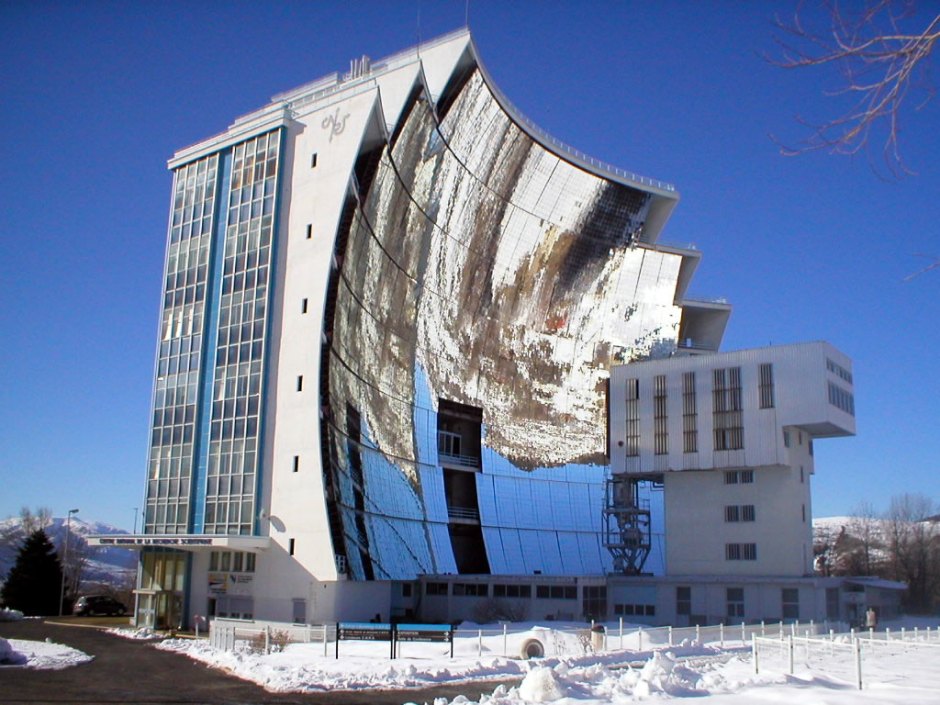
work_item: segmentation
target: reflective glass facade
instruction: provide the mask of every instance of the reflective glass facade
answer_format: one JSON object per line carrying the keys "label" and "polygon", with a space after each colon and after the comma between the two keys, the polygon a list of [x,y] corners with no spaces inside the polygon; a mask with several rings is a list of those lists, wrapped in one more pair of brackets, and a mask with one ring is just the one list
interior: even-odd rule
{"label": "reflective glass facade", "polygon": [[[579,169],[537,143],[511,120],[489,89],[482,74],[474,68],[435,106],[418,95],[408,106],[391,144],[381,151],[373,171],[360,173],[360,200],[348,232],[338,236],[335,312],[326,354],[324,407],[328,409],[329,447],[323,458],[329,477],[333,548],[355,579],[411,578],[420,573],[474,572],[568,574],[601,573],[612,565],[600,535],[607,473],[605,387],[610,365],[674,349],[681,312],[674,299],[681,257],[648,247],[642,234],[652,195]],[[444,415],[442,405],[465,410]]]}
{"label": "reflective glass facade", "polygon": [[219,162],[217,154],[179,168],[174,175],[174,190],[164,284],[164,294],[156,373],[150,454],[143,530],[147,533],[185,533],[189,528],[193,470],[197,396],[202,363],[210,252],[214,225]]}

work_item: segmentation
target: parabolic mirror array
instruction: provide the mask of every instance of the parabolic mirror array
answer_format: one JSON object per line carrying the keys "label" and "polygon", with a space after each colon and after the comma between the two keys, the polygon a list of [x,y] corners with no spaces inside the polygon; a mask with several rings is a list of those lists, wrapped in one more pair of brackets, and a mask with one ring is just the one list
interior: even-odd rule
{"label": "parabolic mirror array", "polygon": [[[361,157],[357,166],[360,199],[350,202],[339,231],[323,349],[324,375],[320,386],[327,409],[327,498],[334,547],[356,579],[409,579],[420,573],[599,574],[613,567],[601,535],[605,479],[609,472],[606,443],[606,386],[611,365],[675,351],[683,309],[676,299],[682,255],[658,249],[644,231],[653,196],[650,192],[605,179],[555,155],[518,126],[501,106],[480,69],[472,65],[455,78],[437,106],[416,89],[388,145]],[[480,415],[476,466],[462,479],[462,503],[448,486],[439,451],[440,404]],[[454,522],[455,509],[463,510],[464,524]]]}

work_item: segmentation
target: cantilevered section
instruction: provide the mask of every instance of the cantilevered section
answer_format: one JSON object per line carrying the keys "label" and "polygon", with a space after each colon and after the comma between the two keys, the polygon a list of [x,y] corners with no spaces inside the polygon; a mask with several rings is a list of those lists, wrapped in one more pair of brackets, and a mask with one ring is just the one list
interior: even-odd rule
{"label": "cantilevered section", "polygon": [[855,434],[854,386],[850,359],[826,342],[813,342],[722,353],[708,352],[640,362],[613,368],[611,379],[611,454],[612,488],[606,513],[608,546],[624,573],[641,571],[646,554],[630,550],[644,534],[651,512],[637,501],[639,484],[655,483],[663,487],[666,534],[666,569],[669,574],[803,575],[812,573],[811,508],[810,480],[814,472],[813,443],[815,439]]}

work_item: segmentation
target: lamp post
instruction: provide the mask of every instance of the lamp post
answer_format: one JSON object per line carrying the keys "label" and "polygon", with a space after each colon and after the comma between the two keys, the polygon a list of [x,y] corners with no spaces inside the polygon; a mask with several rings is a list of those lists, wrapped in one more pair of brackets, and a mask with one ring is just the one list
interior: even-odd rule
{"label": "lamp post", "polygon": [[63,616],[64,612],[64,601],[65,591],[66,573],[68,558],[68,552],[70,532],[70,523],[73,514],[76,514],[81,510],[77,509],[69,509],[67,518],[63,558],[62,572],[60,594],[59,616]]}
{"label": "lamp post", "polygon": [[138,507],[134,507],[133,510],[134,514],[133,529],[132,533],[135,534],[137,533],[137,523]]}

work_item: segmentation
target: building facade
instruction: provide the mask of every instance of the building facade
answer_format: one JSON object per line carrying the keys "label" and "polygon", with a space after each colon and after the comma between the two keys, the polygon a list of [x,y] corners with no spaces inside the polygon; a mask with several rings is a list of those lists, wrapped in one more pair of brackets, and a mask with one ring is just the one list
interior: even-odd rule
{"label": "building facade", "polygon": [[[758,363],[773,365],[774,418],[743,403],[744,426],[729,425],[738,387],[766,386],[745,352],[722,361],[721,397],[733,406],[720,412],[705,409],[719,382],[707,355],[718,350],[731,309],[726,303],[688,300],[686,292],[701,255],[693,249],[661,244],[658,238],[679,198],[673,186],[599,163],[545,134],[518,112],[489,78],[468,32],[464,29],[379,61],[355,59],[349,69],[279,95],[222,133],[175,153],[154,394],[142,534],[98,539],[141,551],[135,620],[158,628],[190,624],[196,615],[313,623],[391,615],[452,619],[493,600],[521,601],[533,615],[665,617],[677,597],[643,583],[651,513],[641,500],[644,485],[664,486],[668,578],[725,572],[755,582],[766,569],[791,582],[806,574],[811,437],[852,432],[843,416],[813,416],[781,381],[803,368],[772,348]],[[697,375],[699,449],[688,454],[683,379]],[[699,521],[714,529],[704,554],[695,540]],[[730,485],[728,473],[752,472],[760,483]],[[838,351],[810,346],[825,355],[847,373],[849,363]],[[785,513],[803,504],[806,524],[788,525]],[[715,514],[737,509],[735,527]],[[722,552],[735,545],[742,556],[733,563]],[[769,531],[751,540],[741,526]]]}
{"label": "building facade", "polygon": [[137,619],[156,626],[188,621],[195,614],[307,621],[372,616],[372,605],[391,605],[391,581],[410,581],[423,574],[487,574],[602,575],[613,567],[601,530],[607,476],[606,387],[611,365],[674,352],[681,340],[717,350],[730,308],[684,299],[699,253],[656,243],[678,197],[674,187],[598,163],[533,127],[502,95],[481,65],[469,32],[459,31],[377,62],[358,58],[349,69],[280,95],[221,134],[178,152],[169,162],[174,177],[155,382],[143,533],[122,541],[142,550]]}

